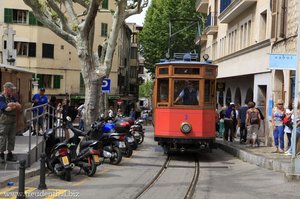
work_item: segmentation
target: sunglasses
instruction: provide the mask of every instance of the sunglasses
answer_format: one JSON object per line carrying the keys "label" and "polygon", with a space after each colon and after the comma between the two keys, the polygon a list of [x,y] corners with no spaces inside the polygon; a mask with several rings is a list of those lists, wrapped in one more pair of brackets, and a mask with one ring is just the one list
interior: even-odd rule
{"label": "sunglasses", "polygon": [[277,105],[284,105],[281,103],[279,104]]}

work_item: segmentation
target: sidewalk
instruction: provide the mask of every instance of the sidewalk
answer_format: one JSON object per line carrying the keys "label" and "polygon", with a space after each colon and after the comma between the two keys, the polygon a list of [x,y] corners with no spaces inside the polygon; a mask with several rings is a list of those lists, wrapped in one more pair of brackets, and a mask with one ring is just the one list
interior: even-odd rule
{"label": "sidewalk", "polygon": [[248,145],[244,145],[239,143],[239,141],[230,142],[224,141],[220,138],[217,138],[218,149],[219,148],[228,153],[246,162],[257,165],[257,166],[268,169],[283,173],[285,178],[289,181],[293,180],[298,181],[300,180],[300,175],[294,175],[293,173],[291,156],[284,155],[283,153],[271,153],[276,149],[273,147],[269,147],[261,145],[260,147],[252,147]]}

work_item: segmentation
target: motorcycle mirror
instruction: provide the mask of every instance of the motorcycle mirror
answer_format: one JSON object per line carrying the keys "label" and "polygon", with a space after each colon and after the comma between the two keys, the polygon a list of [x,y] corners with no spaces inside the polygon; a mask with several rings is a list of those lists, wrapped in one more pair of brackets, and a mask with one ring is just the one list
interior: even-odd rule
{"label": "motorcycle mirror", "polygon": [[67,121],[71,122],[71,118],[72,117],[68,116],[66,117]]}

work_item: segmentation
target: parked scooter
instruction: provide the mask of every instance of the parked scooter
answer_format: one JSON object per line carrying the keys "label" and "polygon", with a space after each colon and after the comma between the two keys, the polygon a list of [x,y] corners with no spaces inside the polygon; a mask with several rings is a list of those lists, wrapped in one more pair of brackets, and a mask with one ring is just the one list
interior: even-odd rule
{"label": "parked scooter", "polygon": [[[101,144],[99,141],[95,140],[87,140],[87,141],[84,139],[82,140],[79,138],[80,136],[85,137],[87,136],[87,133],[76,128],[72,125],[71,118],[67,116],[67,123],[66,128],[71,130],[74,134],[74,136],[73,137],[69,139],[67,144],[69,149],[70,149],[71,162],[73,163],[81,169],[83,169],[88,176],[93,176],[97,170],[97,166],[101,164],[100,159],[100,154]],[[78,147],[79,145],[79,153],[76,152]]]}
{"label": "parked scooter", "polygon": [[70,160],[70,151],[68,148],[67,144],[64,142],[60,142],[60,140],[55,136],[55,132],[56,128],[52,129],[49,129],[45,132],[43,136],[46,143],[45,151],[46,155],[46,164],[48,169],[57,175],[62,179],[66,180],[67,181],[71,181],[71,172],[74,166],[75,166]]}
{"label": "parked scooter", "polygon": [[102,154],[101,154],[103,158],[106,158],[110,160],[110,164],[117,165],[121,162],[122,158],[122,153],[120,149],[120,148],[124,148],[127,146],[123,143],[125,142],[120,142],[118,141],[120,134],[116,133],[114,127],[114,125],[110,123],[107,123],[103,120],[99,121],[97,121],[92,124],[90,133],[89,134],[90,139],[92,139],[100,141],[103,146]]}
{"label": "parked scooter", "polygon": [[130,130],[130,132],[133,136],[137,142],[138,144],[142,144],[144,140],[144,129],[142,125],[143,124],[143,120],[142,119],[139,119],[135,120],[133,125],[131,125]]}

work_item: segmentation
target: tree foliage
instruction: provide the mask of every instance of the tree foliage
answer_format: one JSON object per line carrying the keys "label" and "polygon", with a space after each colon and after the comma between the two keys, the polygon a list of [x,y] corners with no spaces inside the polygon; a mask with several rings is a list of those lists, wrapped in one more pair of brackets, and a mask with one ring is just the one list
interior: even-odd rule
{"label": "tree foliage", "polygon": [[152,92],[153,85],[153,81],[146,81],[146,82],[139,86],[139,97],[145,97],[147,98],[151,96]]}
{"label": "tree foliage", "polygon": [[[196,12],[195,6],[196,0],[152,0],[151,4],[146,14],[143,30],[139,35],[139,41],[141,45],[141,50],[145,59],[145,67],[153,73],[154,71],[154,64],[160,61],[160,59],[165,58],[165,56],[168,51],[168,46],[170,46],[170,55],[171,55],[175,52],[184,53],[184,52],[199,51],[199,47],[195,45],[195,39],[197,35],[197,21],[199,21],[202,27],[202,17],[200,13]],[[172,35],[173,35],[170,39],[170,45],[169,44],[169,21],[171,21]]]}

